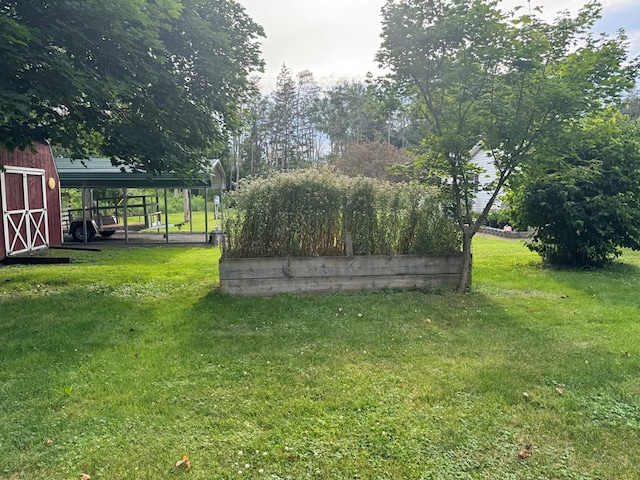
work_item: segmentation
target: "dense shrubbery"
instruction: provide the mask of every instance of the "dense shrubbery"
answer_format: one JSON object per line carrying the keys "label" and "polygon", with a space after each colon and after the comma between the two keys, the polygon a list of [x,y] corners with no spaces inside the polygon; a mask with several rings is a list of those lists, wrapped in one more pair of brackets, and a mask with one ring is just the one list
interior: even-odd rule
{"label": "dense shrubbery", "polygon": [[603,113],[582,118],[572,128],[569,142],[561,146],[560,151],[539,162],[539,169],[528,172],[515,191],[513,198],[515,217],[521,226],[527,225],[536,229],[536,233],[529,245],[530,249],[539,253],[546,262],[555,265],[583,267],[605,265],[621,254],[622,247],[640,250],[640,125],[614,110],[610,110]]}
{"label": "dense shrubbery", "polygon": [[226,255],[230,257],[316,256],[344,255],[346,232],[352,233],[354,255],[429,254],[458,253],[461,243],[456,228],[439,198],[436,190],[422,186],[390,184],[370,179],[344,177],[326,170],[309,169],[302,171],[279,173],[264,179],[257,179],[244,182],[237,191],[228,195],[226,229],[228,236]]}

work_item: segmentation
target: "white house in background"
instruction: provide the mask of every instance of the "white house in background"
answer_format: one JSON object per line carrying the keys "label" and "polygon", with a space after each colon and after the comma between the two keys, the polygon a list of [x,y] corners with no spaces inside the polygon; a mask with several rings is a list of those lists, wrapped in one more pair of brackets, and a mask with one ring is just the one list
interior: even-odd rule
{"label": "white house in background", "polygon": [[[493,162],[493,158],[490,152],[483,150],[481,145],[477,144],[470,152],[470,163],[474,164],[481,168],[481,172],[475,177],[475,182],[477,186],[476,195],[472,210],[476,213],[481,213],[487,204],[492,194],[492,190],[486,190],[486,187],[495,180],[497,179],[497,171]],[[499,209],[502,205],[498,198],[494,204],[495,208]]]}

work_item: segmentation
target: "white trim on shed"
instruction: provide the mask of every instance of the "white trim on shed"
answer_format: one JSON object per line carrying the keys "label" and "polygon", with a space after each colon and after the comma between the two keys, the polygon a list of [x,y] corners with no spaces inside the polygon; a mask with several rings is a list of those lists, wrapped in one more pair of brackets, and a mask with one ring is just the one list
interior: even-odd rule
{"label": "white trim on shed", "polygon": [[[2,220],[4,229],[5,252],[8,256],[49,247],[49,233],[47,217],[47,198],[45,182],[45,170],[41,169],[7,166],[0,173],[0,183]],[[10,208],[9,200],[7,194],[6,175],[17,175],[22,177],[22,209]],[[38,208],[32,208],[30,204],[30,194],[36,193],[29,190],[29,177],[35,177],[39,178],[38,184],[40,188],[39,196],[41,195],[43,206]]]}

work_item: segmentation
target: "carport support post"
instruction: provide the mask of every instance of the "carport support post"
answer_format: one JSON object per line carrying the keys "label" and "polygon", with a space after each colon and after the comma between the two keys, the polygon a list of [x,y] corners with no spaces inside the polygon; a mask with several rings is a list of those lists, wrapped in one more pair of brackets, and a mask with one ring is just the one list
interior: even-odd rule
{"label": "carport support post", "polygon": [[219,196],[220,202],[219,200],[219,205],[220,221],[221,227],[220,229],[224,235],[224,221],[223,200],[224,196],[223,198],[224,191],[222,187],[222,185],[220,185]]}
{"label": "carport support post", "polygon": [[124,217],[123,221],[124,225],[125,235],[125,243],[129,244],[128,229],[128,192],[126,187],[122,188],[123,195]]}
{"label": "carport support post", "polygon": [[88,231],[86,224],[87,219],[86,212],[86,207],[87,187],[82,188],[82,212],[83,234],[83,243],[88,243],[87,238],[87,229]]}
{"label": "carport support post", "polygon": [[205,241],[209,241],[208,215],[208,204],[207,195],[208,191],[206,187],[204,189],[204,203],[205,223]]}
{"label": "carport support post", "polygon": [[190,233],[193,233],[193,225],[192,204],[192,191],[193,190],[190,189],[186,190],[188,193],[188,203],[189,219],[189,223]]}
{"label": "carport support post", "polygon": [[164,190],[164,194],[165,220],[165,243],[169,244],[169,229],[168,208],[168,200],[167,189],[165,186]]}
{"label": "carport support post", "polygon": [[223,192],[224,194],[222,183],[220,185],[220,189],[219,193],[220,197],[219,207],[220,217],[221,244],[222,256],[225,256],[226,250],[226,238],[224,229],[225,227],[224,217],[223,200]]}

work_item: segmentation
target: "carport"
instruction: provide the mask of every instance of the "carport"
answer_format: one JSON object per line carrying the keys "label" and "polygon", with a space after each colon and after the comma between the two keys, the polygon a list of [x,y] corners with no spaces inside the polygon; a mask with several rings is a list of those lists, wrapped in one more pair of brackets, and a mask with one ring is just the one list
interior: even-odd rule
{"label": "carport", "polygon": [[73,160],[68,158],[58,157],[55,161],[61,188],[73,188],[82,189],[82,215],[84,232],[83,239],[87,243],[87,220],[91,219],[94,207],[92,202],[86,200],[92,198],[93,188],[114,188],[122,190],[123,198],[125,242],[129,243],[128,206],[128,190],[133,188],[162,190],[164,195],[164,224],[153,226],[157,230],[164,229],[166,243],[169,243],[169,236],[168,189],[188,190],[190,194],[192,189],[204,190],[205,228],[205,242],[209,237],[209,203],[207,199],[207,191],[212,190],[219,192],[221,198],[226,186],[224,170],[219,160],[210,160],[204,168],[195,176],[188,179],[172,173],[166,173],[155,175],[126,166],[114,166],[109,158],[93,158],[85,160]]}

